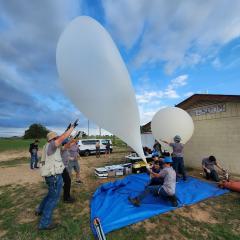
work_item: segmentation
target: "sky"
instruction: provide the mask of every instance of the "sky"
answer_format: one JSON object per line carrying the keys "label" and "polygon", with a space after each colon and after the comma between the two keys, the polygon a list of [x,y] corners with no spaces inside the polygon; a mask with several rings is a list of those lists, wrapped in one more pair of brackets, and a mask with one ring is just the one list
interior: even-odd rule
{"label": "sky", "polygon": [[[56,47],[59,36],[69,22],[77,16],[86,15],[93,17],[102,24],[111,35],[119,50],[128,69],[136,95],[142,124],[148,123],[159,109],[177,104],[193,94],[198,93],[221,94],[240,94],[240,0],[186,0],[182,1],[176,0],[101,0],[43,0],[39,1],[19,0],[0,0],[0,136],[22,135],[31,123],[40,123],[52,130],[62,131],[72,121],[80,117],[80,129],[86,131],[87,127],[87,119],[73,104],[65,95],[57,74],[55,59]],[[98,133],[98,126],[90,121],[90,134]],[[102,134],[107,133],[102,129]]]}

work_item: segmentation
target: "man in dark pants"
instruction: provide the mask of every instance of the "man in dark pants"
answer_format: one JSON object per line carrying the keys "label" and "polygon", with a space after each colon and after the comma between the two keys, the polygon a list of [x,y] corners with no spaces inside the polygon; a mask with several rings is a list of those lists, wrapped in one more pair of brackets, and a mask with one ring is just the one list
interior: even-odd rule
{"label": "man in dark pants", "polygon": [[178,135],[177,134],[174,138],[174,143],[170,143],[166,141],[162,141],[165,143],[170,145],[168,146],[171,146],[173,150],[172,155],[173,163],[173,167],[176,172],[177,176],[177,180],[180,174],[181,174],[183,178],[184,181],[186,181],[186,173],[184,163],[183,152],[184,146],[181,142],[181,137]]}
{"label": "man in dark pants", "polygon": [[214,167],[215,166],[219,168],[220,170],[225,171],[219,164],[220,163],[217,163],[215,156],[209,156],[208,158],[204,158],[202,161],[202,167],[206,175],[206,178],[218,182],[220,181],[218,174]]}
{"label": "man in dark pants", "polygon": [[31,169],[38,168],[37,163],[38,165],[38,145],[39,141],[36,139],[33,144],[32,142],[29,147],[29,152],[31,156],[30,163],[30,167]]}
{"label": "man in dark pants", "polygon": [[65,168],[64,169],[62,175],[64,185],[63,188],[64,192],[63,193],[63,201],[66,203],[73,203],[75,200],[71,197],[70,193],[71,187],[71,180],[68,169],[68,164],[70,157],[69,149],[70,147],[70,142],[67,138],[62,144],[61,154]]}

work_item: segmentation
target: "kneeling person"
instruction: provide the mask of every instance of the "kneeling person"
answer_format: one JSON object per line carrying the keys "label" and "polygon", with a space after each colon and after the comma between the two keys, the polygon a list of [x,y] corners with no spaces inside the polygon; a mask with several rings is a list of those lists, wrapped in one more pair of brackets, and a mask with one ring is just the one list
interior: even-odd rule
{"label": "kneeling person", "polygon": [[224,172],[224,169],[220,166],[215,157],[216,156],[209,156],[208,158],[204,158],[202,161],[202,167],[206,175],[206,178],[218,182],[220,181],[218,174],[214,167],[215,166]]}
{"label": "kneeling person", "polygon": [[178,203],[177,204],[177,199],[175,195],[176,183],[176,173],[172,167],[171,165],[172,161],[172,157],[166,157],[164,158],[163,171],[162,169],[159,173],[155,173],[151,171],[150,170],[150,174],[155,178],[162,178],[163,180],[163,184],[161,185],[150,185],[146,186],[145,190],[138,196],[135,198],[129,198],[129,200],[133,205],[138,206],[139,206],[142,200],[150,193],[151,193],[156,196],[159,196],[170,201],[174,207],[177,207]]}

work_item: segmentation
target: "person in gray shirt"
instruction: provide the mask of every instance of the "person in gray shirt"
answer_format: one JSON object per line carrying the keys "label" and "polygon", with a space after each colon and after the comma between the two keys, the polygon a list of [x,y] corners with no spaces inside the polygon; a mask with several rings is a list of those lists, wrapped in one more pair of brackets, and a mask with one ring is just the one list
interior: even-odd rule
{"label": "person in gray shirt", "polygon": [[214,181],[219,182],[219,177],[217,171],[215,170],[215,166],[224,172],[225,171],[220,165],[217,161],[215,157],[216,156],[210,156],[208,157],[203,159],[202,162],[202,167],[206,175],[206,178],[209,179],[213,180]]}
{"label": "person in gray shirt", "polygon": [[128,197],[129,201],[135,206],[140,206],[141,201],[150,193],[154,195],[155,196],[159,196],[162,198],[170,201],[175,208],[178,204],[176,194],[175,196],[176,182],[176,173],[172,167],[171,165],[172,163],[172,158],[170,157],[165,157],[164,160],[163,169],[158,173],[152,172],[154,171],[149,170],[150,175],[155,178],[162,178],[163,180],[163,184],[161,185],[147,185],[144,191],[134,198]]}
{"label": "person in gray shirt", "polygon": [[184,146],[181,142],[181,137],[178,135],[177,134],[174,138],[174,143],[170,143],[166,141],[162,141],[172,147],[173,151],[172,153],[173,161],[173,167],[176,172],[177,176],[182,175],[184,181],[186,181],[186,173],[184,163],[183,152]]}

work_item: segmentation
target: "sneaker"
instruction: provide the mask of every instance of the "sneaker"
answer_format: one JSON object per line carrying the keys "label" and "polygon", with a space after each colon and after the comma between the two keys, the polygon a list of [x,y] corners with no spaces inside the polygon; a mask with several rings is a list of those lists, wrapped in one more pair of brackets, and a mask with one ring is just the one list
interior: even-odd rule
{"label": "sneaker", "polygon": [[174,195],[173,196],[169,196],[169,200],[171,201],[173,207],[177,207],[178,205],[177,197]]}
{"label": "sneaker", "polygon": [[79,184],[83,183],[81,180],[78,180],[75,182]]}
{"label": "sneaker", "polygon": [[57,228],[59,224],[50,224],[49,226],[40,228],[41,227],[37,228],[41,231],[42,230],[52,230]]}
{"label": "sneaker", "polygon": [[41,216],[42,214],[42,212],[39,212],[37,209],[35,212],[35,216]]}
{"label": "sneaker", "polygon": [[34,168],[39,169],[38,165],[37,167]]}
{"label": "sneaker", "polygon": [[140,202],[139,199],[135,198],[132,198],[128,197],[128,199],[135,207],[139,207],[140,206]]}
{"label": "sneaker", "polygon": [[64,203],[70,203],[70,204],[75,202],[75,199],[71,197],[68,199],[64,200]]}

